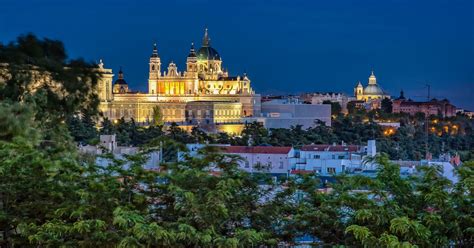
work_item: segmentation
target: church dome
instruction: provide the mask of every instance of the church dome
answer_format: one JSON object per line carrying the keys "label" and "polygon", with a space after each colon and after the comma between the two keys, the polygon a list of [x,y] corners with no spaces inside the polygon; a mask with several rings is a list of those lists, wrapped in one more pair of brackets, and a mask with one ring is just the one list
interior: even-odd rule
{"label": "church dome", "polygon": [[120,68],[119,72],[119,76],[117,80],[114,83],[114,85],[127,85],[127,83],[124,79],[123,72],[121,68]]}
{"label": "church dome", "polygon": [[378,85],[374,84],[370,84],[364,88],[364,92],[362,92],[366,95],[383,95],[384,93],[383,91]]}
{"label": "church dome", "polygon": [[209,46],[204,46],[200,48],[197,54],[198,59],[203,60],[221,60],[220,56],[217,51],[213,48]]}
{"label": "church dome", "polygon": [[210,43],[210,39],[209,37],[207,28],[206,27],[205,32],[203,39],[202,46],[198,51],[197,56],[199,60],[221,60],[221,58],[217,51],[213,48],[211,47]]}

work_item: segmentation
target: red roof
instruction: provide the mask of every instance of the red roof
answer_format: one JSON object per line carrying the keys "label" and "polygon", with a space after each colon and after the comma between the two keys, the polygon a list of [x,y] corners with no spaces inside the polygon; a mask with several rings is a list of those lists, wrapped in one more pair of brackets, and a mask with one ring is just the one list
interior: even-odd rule
{"label": "red roof", "polygon": [[341,152],[356,152],[360,150],[360,146],[354,145],[333,145],[321,144],[319,145],[306,145],[301,148],[301,151],[322,151]]}
{"label": "red roof", "polygon": [[308,174],[314,174],[315,172],[316,171],[308,170],[291,170],[291,172],[289,173],[294,174],[301,174],[299,175]]}
{"label": "red roof", "polygon": [[293,147],[282,147],[262,146],[225,146],[221,148],[224,153],[231,153],[240,154],[244,153],[263,154],[288,154],[292,148]]}

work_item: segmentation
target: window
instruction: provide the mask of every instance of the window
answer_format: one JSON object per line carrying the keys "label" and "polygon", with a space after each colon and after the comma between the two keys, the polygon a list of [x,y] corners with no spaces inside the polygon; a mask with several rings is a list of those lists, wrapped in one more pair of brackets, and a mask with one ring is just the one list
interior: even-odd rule
{"label": "window", "polygon": [[327,173],[331,174],[335,174],[336,170],[334,167],[328,167],[327,169]]}
{"label": "window", "polygon": [[335,159],[335,155],[332,155],[332,159]]}
{"label": "window", "polygon": [[245,161],[245,168],[249,168],[250,167],[250,163],[247,161]]}
{"label": "window", "polygon": [[313,158],[316,159],[320,159],[320,155],[313,155]]}
{"label": "window", "polygon": [[279,164],[279,169],[283,169],[284,168],[284,164],[283,161],[280,161]]}
{"label": "window", "polygon": [[338,159],[344,159],[345,156],[344,155],[340,155],[339,154]]}

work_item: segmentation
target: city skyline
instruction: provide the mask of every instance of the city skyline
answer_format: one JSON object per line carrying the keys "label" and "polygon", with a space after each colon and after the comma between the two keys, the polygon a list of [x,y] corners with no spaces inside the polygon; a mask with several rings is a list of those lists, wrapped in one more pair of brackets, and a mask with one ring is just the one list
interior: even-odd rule
{"label": "city skyline", "polygon": [[[146,1],[140,3],[104,1],[94,4],[54,1],[30,1],[27,6],[11,1],[2,1],[3,10],[0,10],[1,43],[11,42],[18,35],[31,32],[41,37],[63,40],[69,55],[98,62],[101,57],[107,67],[113,69],[116,75],[121,65],[132,90],[146,91],[148,65],[147,60],[156,41],[164,67],[173,60],[183,72],[191,41],[199,45],[204,28],[208,26],[213,45],[226,62],[222,66],[237,75],[247,72],[254,88],[259,93],[287,94],[320,91],[344,92],[351,95],[358,80],[365,84],[372,68],[384,90],[396,97],[403,88],[406,96],[418,100],[426,99],[427,90],[425,84],[431,84],[431,97],[450,99],[458,107],[474,110],[474,103],[469,96],[473,95],[474,75],[471,59],[474,55],[472,2],[466,1],[456,1],[451,4],[444,1],[414,3],[403,1],[380,3],[369,0],[361,4],[349,0],[338,6],[331,3],[286,2],[282,1],[272,4],[245,2],[228,2],[222,5],[211,1],[181,1],[174,3],[159,3]],[[179,13],[178,18],[172,13]],[[176,11],[162,11],[168,9]]]}

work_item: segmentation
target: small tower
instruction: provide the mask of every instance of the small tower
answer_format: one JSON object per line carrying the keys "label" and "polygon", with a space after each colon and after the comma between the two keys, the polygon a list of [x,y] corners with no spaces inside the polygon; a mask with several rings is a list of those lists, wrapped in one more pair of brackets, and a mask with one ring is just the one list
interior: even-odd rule
{"label": "small tower", "polygon": [[156,89],[158,80],[161,76],[161,62],[160,57],[159,57],[156,43],[154,43],[153,47],[153,51],[149,61],[149,94],[153,94],[157,93]]}
{"label": "small tower", "polygon": [[362,96],[363,94],[363,86],[359,80],[357,85],[354,89],[354,95],[358,101]]}
{"label": "small tower", "polygon": [[187,58],[186,66],[187,64],[186,72],[186,76],[192,78],[197,77],[198,66],[197,65],[197,57],[194,46],[194,43],[191,43],[191,46],[189,54]]}
{"label": "small tower", "polygon": [[161,62],[160,58],[158,54],[156,42],[153,47],[153,51],[151,57],[150,55],[149,70],[149,79],[157,79],[162,75],[160,74],[161,68]]}

